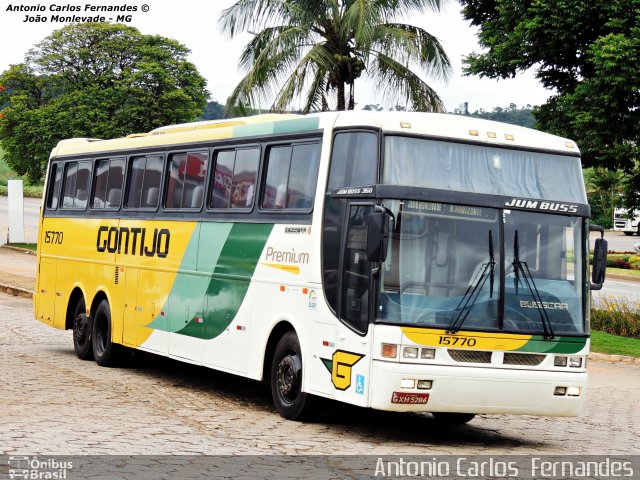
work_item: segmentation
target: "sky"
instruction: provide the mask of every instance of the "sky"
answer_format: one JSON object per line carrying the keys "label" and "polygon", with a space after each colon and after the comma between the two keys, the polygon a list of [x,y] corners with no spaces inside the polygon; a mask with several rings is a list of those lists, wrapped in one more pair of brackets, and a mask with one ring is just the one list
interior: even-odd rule
{"label": "sky", "polygon": [[[230,39],[220,33],[217,20],[222,9],[233,4],[237,0],[124,0],[120,1],[106,0],[19,0],[13,1],[1,0],[0,19],[0,71],[6,70],[9,65],[22,62],[27,51],[54,30],[67,24],[51,21],[51,15],[97,15],[89,13],[62,13],[49,11],[52,5],[59,6],[112,5],[138,6],[130,24],[145,34],[158,34],[176,39],[191,50],[189,59],[207,80],[211,99],[223,103],[243,75],[237,68],[237,61],[244,46],[251,37],[248,33]],[[479,109],[490,110],[498,106],[504,107],[514,103],[519,106],[543,104],[552,92],[543,88],[530,71],[519,75],[516,79],[496,80],[462,76],[462,58],[473,51],[480,51],[475,30],[461,17],[459,4],[453,0],[449,0],[441,13],[430,13],[403,20],[425,29],[440,40],[450,58],[454,73],[446,84],[423,77],[437,92],[443,100],[448,111],[458,108],[466,101],[471,112]],[[361,108],[368,104],[390,105],[378,93],[374,85],[360,81],[356,85],[356,108]],[[14,8],[20,6],[43,6],[46,12],[33,12],[7,11],[10,5]],[[26,16],[39,15],[49,18],[47,22],[24,22]],[[148,12],[142,12],[142,5],[148,5]]]}

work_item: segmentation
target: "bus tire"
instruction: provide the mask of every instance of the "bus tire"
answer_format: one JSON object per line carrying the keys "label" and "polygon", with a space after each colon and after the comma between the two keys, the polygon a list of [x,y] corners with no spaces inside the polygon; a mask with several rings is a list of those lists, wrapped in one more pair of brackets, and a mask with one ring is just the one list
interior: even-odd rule
{"label": "bus tire", "polygon": [[98,305],[92,315],[92,337],[93,353],[96,363],[101,366],[108,367],[114,366],[120,361],[121,346],[112,342],[112,326],[109,302],[104,298]]}
{"label": "bus tire", "polygon": [[78,358],[82,360],[90,360],[93,358],[92,343],[92,325],[90,316],[87,315],[86,310],[86,305],[83,297],[81,297],[76,304],[74,309],[72,329],[74,349]]}
{"label": "bus tire", "polygon": [[302,391],[302,357],[298,338],[294,331],[288,331],[281,337],[275,349],[271,366],[270,378],[272,396],[276,409],[281,416],[290,420],[301,420],[308,412],[308,395]]}
{"label": "bus tire", "polygon": [[472,420],[475,416],[475,414],[465,413],[439,412],[431,412],[436,422],[443,425],[452,426],[456,426],[465,424]]}
{"label": "bus tire", "polygon": [[623,231],[624,235],[628,236],[632,236],[636,233],[632,231]]}

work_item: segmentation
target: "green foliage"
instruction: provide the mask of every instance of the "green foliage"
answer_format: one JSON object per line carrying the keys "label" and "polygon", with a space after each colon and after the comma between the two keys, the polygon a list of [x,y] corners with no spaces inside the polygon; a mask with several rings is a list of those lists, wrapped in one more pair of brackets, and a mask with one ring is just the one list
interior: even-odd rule
{"label": "green foliage", "polygon": [[241,54],[240,64],[246,74],[228,99],[227,108],[258,107],[261,103],[270,104],[273,111],[286,111],[295,99],[302,98],[304,112],[329,109],[330,94],[335,94],[335,109],[340,110],[355,108],[355,81],[363,75],[375,81],[386,99],[391,102],[402,101],[408,103],[411,109],[421,111],[443,111],[443,103],[436,93],[412,68],[417,68],[422,75],[446,79],[451,71],[449,61],[439,41],[423,29],[395,21],[399,18],[429,9],[439,10],[443,2],[439,0],[376,0],[364,2],[353,0],[336,1],[332,0],[241,0],[223,12],[220,19],[221,28],[232,37],[243,31],[256,32]]}
{"label": "green foliage", "polygon": [[595,299],[591,314],[591,325],[592,329],[598,330],[617,335],[638,338],[640,338],[640,302],[627,301],[627,299],[619,299],[612,297],[606,297]]}
{"label": "green foliage", "polygon": [[614,2],[599,0],[556,0],[528,2],[513,0],[459,0],[463,7],[463,14],[472,24],[480,27],[479,39],[486,52],[473,53],[466,58],[465,73],[497,78],[509,78],[529,68],[536,68],[537,76],[545,87],[556,89],[557,93],[545,104],[534,111],[538,128],[576,140],[581,150],[584,164],[631,173],[626,200],[628,206],[640,206],[640,169],[636,166],[640,156],[640,21],[640,2],[636,0],[622,0]]}
{"label": "green foliage", "polygon": [[609,170],[605,168],[597,167],[598,168],[591,167],[583,170],[584,180],[588,198],[592,211],[592,221],[596,224],[608,228],[612,228],[613,224],[613,213],[615,208],[622,206],[622,195],[624,191],[624,187],[627,177],[621,170]]}
{"label": "green foliage", "polygon": [[595,352],[608,354],[640,357],[640,339],[623,337],[618,336],[607,333],[593,330],[591,333],[591,350]]}
{"label": "green foliage", "polygon": [[24,63],[12,66],[0,75],[0,103],[6,106],[0,115],[0,139],[5,151],[8,164],[20,175],[26,174],[32,183],[41,181],[51,148],[61,139],[70,137],[111,138],[149,130],[162,125],[193,120],[201,113],[207,98],[206,81],[186,58],[189,50],[175,40],[159,36],[141,34],[137,29],[125,25],[91,23],[70,25],[55,31],[28,52]]}
{"label": "green foliage", "polygon": [[468,102],[453,110],[455,114],[463,115],[506,123],[516,125],[523,126],[529,128],[533,128],[535,123],[535,119],[533,115],[533,108],[530,104],[519,108],[513,102],[506,107],[496,107],[490,111],[486,111],[482,109],[477,110],[472,113],[468,112]]}
{"label": "green foliage", "polygon": [[225,118],[225,111],[224,106],[216,101],[209,101],[205,107],[202,115],[198,120],[215,120]]}

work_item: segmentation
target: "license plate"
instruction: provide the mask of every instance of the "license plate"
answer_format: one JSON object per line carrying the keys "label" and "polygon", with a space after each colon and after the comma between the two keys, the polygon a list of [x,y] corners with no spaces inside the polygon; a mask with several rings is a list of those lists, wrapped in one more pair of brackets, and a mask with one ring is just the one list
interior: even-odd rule
{"label": "license plate", "polygon": [[416,405],[417,404],[427,404],[429,397],[429,393],[417,393],[397,392],[393,392],[392,396],[391,403],[400,404]]}

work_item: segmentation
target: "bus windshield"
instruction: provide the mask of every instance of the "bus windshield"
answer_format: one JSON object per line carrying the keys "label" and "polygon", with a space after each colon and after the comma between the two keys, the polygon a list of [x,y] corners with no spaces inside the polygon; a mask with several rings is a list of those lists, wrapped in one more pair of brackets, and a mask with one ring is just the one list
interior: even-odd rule
{"label": "bus windshield", "polygon": [[382,183],[466,192],[554,200],[586,204],[587,202],[579,157],[503,148],[489,145],[485,146],[431,140],[422,138],[387,135],[385,139],[385,151]]}
{"label": "bus windshield", "polygon": [[389,243],[387,258],[382,266],[377,317],[380,322],[429,327],[455,331],[460,328],[483,331],[506,331],[516,333],[584,334],[583,298],[585,286],[583,279],[583,218],[463,205],[416,201],[385,200],[384,205],[394,213],[396,219]]}

